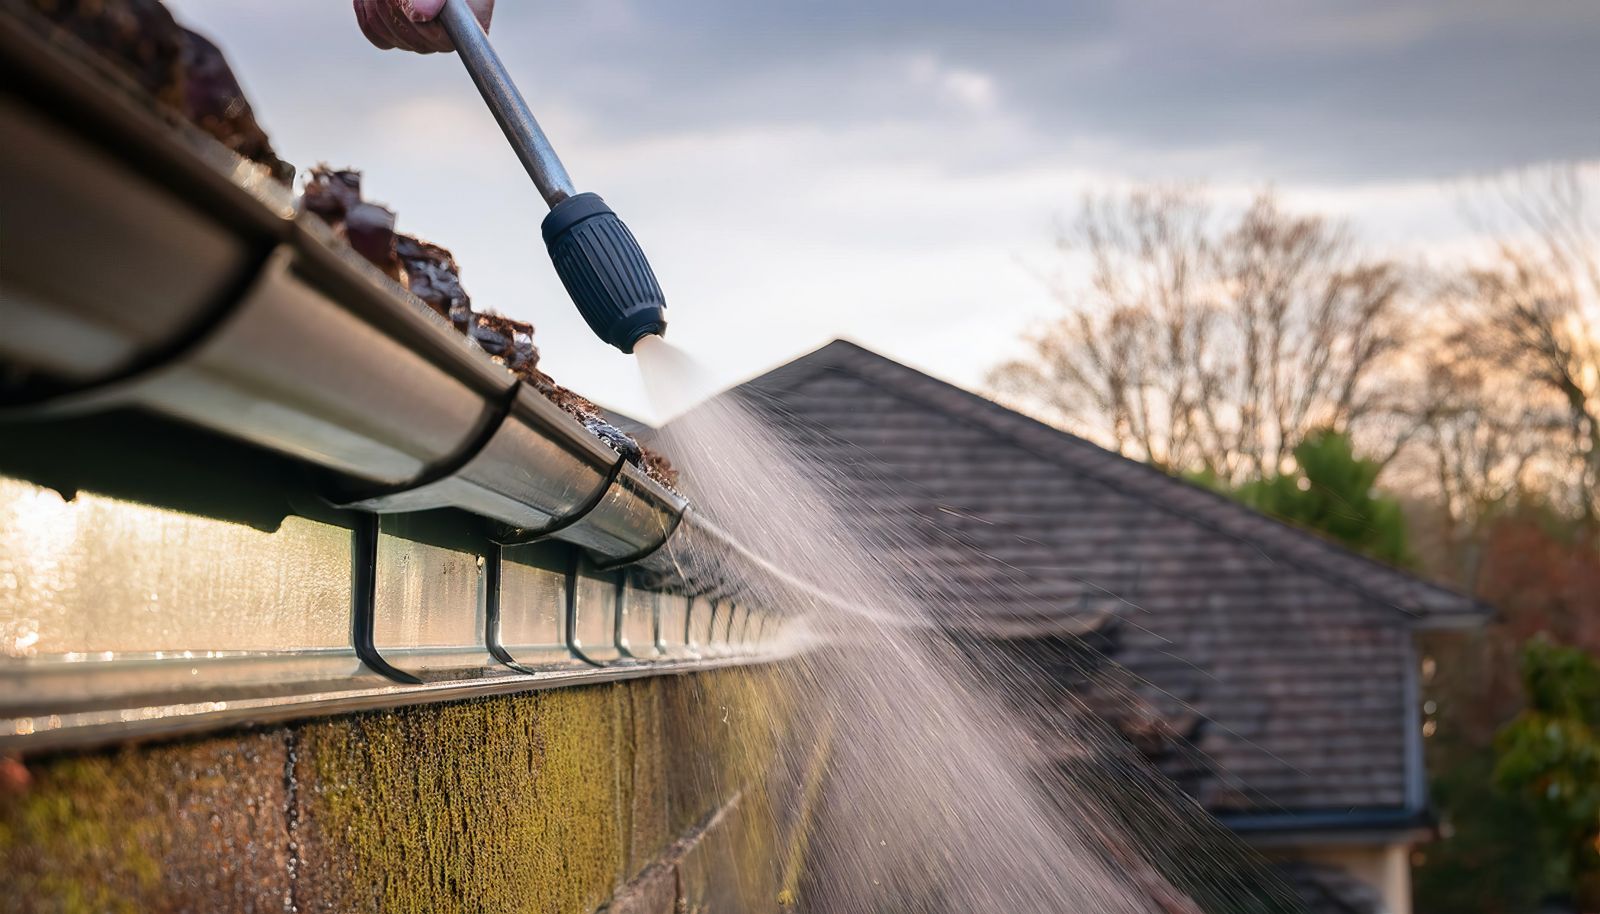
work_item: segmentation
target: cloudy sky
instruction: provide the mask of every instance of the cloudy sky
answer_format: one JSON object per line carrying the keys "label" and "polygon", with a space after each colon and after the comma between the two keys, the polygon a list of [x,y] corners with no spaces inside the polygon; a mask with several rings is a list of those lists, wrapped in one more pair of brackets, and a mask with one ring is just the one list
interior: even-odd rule
{"label": "cloudy sky", "polygon": [[[672,338],[730,383],[843,335],[955,382],[977,387],[988,367],[1017,351],[1019,335],[1053,313],[1041,276],[1054,270],[1051,237],[1084,192],[1146,181],[1206,181],[1228,196],[1270,182],[1293,204],[1349,217],[1371,245],[1424,252],[1462,242],[1462,183],[1532,162],[1600,158],[1600,3],[1595,0],[1060,0],[1053,2],[794,0],[503,0],[491,35],[580,188],[602,193],[639,235],[669,297]],[[368,195],[398,210],[401,228],[452,248],[475,304],[535,322],[546,370],[590,397],[645,417],[651,413],[633,362],[594,339],[565,298],[537,238],[544,207],[453,56],[422,57],[370,48],[343,0],[168,0],[180,18],[224,47],[283,157],[305,166],[321,161],[365,170]]]}

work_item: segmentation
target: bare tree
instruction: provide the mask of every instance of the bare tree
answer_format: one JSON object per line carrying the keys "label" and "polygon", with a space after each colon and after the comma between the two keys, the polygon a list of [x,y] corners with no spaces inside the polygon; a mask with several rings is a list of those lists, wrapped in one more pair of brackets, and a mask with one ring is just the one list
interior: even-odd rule
{"label": "bare tree", "polygon": [[1087,259],[1087,280],[1055,289],[1065,314],[1029,338],[1030,355],[995,369],[989,380],[998,393],[1131,456],[1177,470],[1207,472],[1230,483],[1279,469],[1305,433],[1316,427],[1346,428],[1390,416],[1375,379],[1403,339],[1397,328],[1404,278],[1396,264],[1362,257],[1342,224],[1285,212],[1270,193],[1260,193],[1246,210],[1226,222],[1206,197],[1194,191],[1145,189],[1119,197],[1086,198],[1078,223],[1059,240],[1063,250]]}
{"label": "bare tree", "polygon": [[1414,447],[1392,465],[1386,479],[1398,491],[1432,494],[1453,528],[1450,540],[1458,546],[1471,537],[1476,522],[1499,507],[1509,505],[1532,492],[1544,495],[1551,468],[1552,441],[1561,434],[1565,420],[1530,383],[1486,370],[1473,359],[1464,359],[1452,343],[1459,331],[1449,329],[1424,336],[1417,344],[1423,363],[1421,379],[1409,379],[1399,394],[1407,398],[1400,409],[1415,422]]}
{"label": "bare tree", "polygon": [[1560,501],[1569,501],[1590,523],[1600,518],[1600,336],[1600,214],[1589,199],[1600,170],[1566,167],[1522,175],[1500,187],[1501,211],[1510,216],[1511,224],[1498,230],[1492,259],[1467,271],[1457,297],[1458,328],[1452,336],[1449,357],[1484,378],[1487,386],[1522,390],[1518,403],[1505,405],[1495,419],[1505,425],[1510,411],[1520,411],[1523,430],[1535,433],[1528,459],[1536,465],[1543,488]]}

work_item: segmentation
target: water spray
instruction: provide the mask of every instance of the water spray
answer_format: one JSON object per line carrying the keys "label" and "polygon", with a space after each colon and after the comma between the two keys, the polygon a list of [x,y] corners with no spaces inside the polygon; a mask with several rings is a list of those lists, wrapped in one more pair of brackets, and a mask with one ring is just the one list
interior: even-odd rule
{"label": "water spray", "polygon": [[447,0],[438,17],[476,86],[550,210],[540,227],[550,258],[570,297],[596,336],[626,353],[632,353],[635,343],[646,335],[663,335],[666,328],[664,295],[638,242],[616,213],[594,192],[577,193],[566,170],[489,41],[466,0]]}

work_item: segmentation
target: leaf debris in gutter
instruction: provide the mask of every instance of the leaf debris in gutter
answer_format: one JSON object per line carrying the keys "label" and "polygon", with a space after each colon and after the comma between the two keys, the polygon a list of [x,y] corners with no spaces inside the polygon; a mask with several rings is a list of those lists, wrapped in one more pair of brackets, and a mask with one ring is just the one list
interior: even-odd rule
{"label": "leaf debris in gutter", "polygon": [[[674,488],[678,475],[665,458],[642,447],[633,438],[607,420],[596,405],[540,372],[532,325],[492,312],[474,311],[460,280],[460,267],[446,248],[396,231],[393,211],[361,198],[361,173],[318,166],[310,171],[301,200],[302,208],[319,216],[361,256],[408,289],[493,358],[581,422],[593,434],[660,483]],[[159,0],[26,0],[26,5],[124,73],[160,107],[192,123],[237,154],[263,166],[274,179],[291,184],[297,169],[277,156],[222,52],[210,40],[179,25]]]}
{"label": "leaf debris in gutter", "polygon": [[410,291],[493,358],[581,422],[594,435],[662,483],[673,487],[677,476],[664,458],[644,449],[624,431],[608,422],[595,404],[557,383],[538,368],[539,352],[533,342],[534,326],[491,311],[474,311],[460,278],[460,268],[447,248],[395,231],[395,215],[389,209],[361,198],[361,173],[319,165],[311,170],[302,195],[302,206],[322,219],[359,254]]}
{"label": "leaf debris in gutter", "polygon": [[159,0],[28,0],[27,5],[59,28],[71,34],[125,74],[161,106],[192,123],[241,156],[263,165],[275,179],[286,185],[294,179],[295,167],[277,156],[222,52],[211,41],[179,25]]}

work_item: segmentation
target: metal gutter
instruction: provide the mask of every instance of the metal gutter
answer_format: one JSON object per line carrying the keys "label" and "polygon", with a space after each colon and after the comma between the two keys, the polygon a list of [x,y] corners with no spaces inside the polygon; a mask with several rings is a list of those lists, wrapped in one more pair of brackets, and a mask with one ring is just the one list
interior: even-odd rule
{"label": "metal gutter", "polygon": [[161,739],[243,725],[255,726],[306,718],[526,692],[780,662],[794,654],[791,650],[778,650],[755,658],[733,657],[710,660],[700,658],[538,671],[530,674],[507,675],[406,685],[375,676],[352,678],[318,692],[255,696],[222,700],[208,699],[69,712],[53,716],[49,723],[0,732],[0,750],[33,753],[88,748],[125,742],[134,739]]}
{"label": "metal gutter", "polygon": [[[0,356],[34,380],[7,394],[0,420],[137,407],[290,456],[335,474],[347,488],[329,495],[339,504],[382,513],[453,507],[504,522],[510,543],[548,535],[585,547],[602,563],[629,565],[659,550],[677,527],[685,502],[632,467],[551,402],[525,386],[414,297],[352,252],[314,216],[294,213],[288,192],[186,125],[172,123],[137,97],[121,97],[85,60],[44,43],[11,16],[0,15],[0,49],[14,78],[0,104],[4,185],[6,272]],[[91,129],[59,119],[63,110],[92,121]],[[199,184],[213,189],[197,201],[185,192]]]}
{"label": "metal gutter", "polygon": [[[170,119],[116,72],[64,39],[44,38],[25,12],[0,8],[0,237],[7,261],[0,292],[0,441],[64,417],[151,416],[192,426],[305,470],[326,508],[352,527],[350,637],[344,646],[239,651],[173,650],[0,659],[0,750],[34,752],[240,724],[770,661],[791,650],[763,612],[758,643],[731,643],[738,626],[749,628],[748,581],[727,581],[726,553],[755,575],[776,572],[691,513],[684,499],[646,476],[343,244],[314,216],[297,212],[290,192],[192,127]],[[432,512],[475,519],[496,531],[477,551],[482,585],[477,643],[380,645],[379,546],[387,521]],[[565,644],[507,645],[500,639],[507,551],[543,541],[573,552],[566,580]],[[712,579],[730,611],[717,638],[696,650],[689,637],[693,618],[666,593],[651,600],[654,616],[623,633],[635,569],[651,572],[656,587],[681,593]],[[678,548],[691,528],[718,550]],[[597,573],[612,596],[593,604]],[[640,630],[650,643],[629,647]]]}

